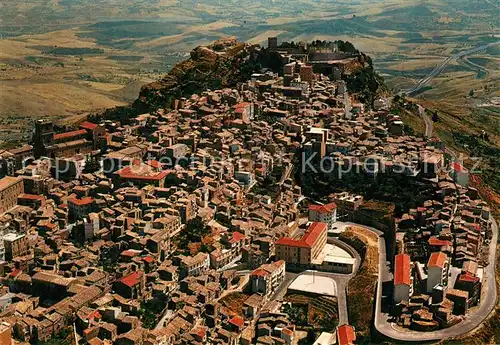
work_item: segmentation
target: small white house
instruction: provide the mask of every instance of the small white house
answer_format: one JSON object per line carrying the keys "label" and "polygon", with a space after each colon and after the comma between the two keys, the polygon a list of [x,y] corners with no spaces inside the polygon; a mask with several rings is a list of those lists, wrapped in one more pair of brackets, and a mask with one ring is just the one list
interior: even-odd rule
{"label": "small white house", "polygon": [[457,162],[453,162],[451,166],[451,177],[454,179],[455,183],[456,183],[464,187],[467,187],[469,183],[469,173],[467,169],[461,164]]}
{"label": "small white house", "polygon": [[308,213],[308,217],[309,221],[314,222],[318,222],[327,223],[327,232],[333,231],[334,224],[337,220],[337,205],[334,203],[330,203],[325,205],[309,205]]}
{"label": "small white house", "polygon": [[434,287],[439,284],[446,286],[448,279],[448,272],[449,262],[448,258],[446,254],[442,252],[435,252],[431,254],[428,263],[427,291],[427,292],[432,293]]}

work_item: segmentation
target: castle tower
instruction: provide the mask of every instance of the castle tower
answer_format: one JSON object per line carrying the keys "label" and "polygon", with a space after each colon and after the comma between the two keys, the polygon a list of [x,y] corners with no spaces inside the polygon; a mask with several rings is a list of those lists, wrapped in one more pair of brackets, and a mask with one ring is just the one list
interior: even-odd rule
{"label": "castle tower", "polygon": [[268,49],[277,49],[278,45],[278,41],[277,37],[268,37]]}
{"label": "castle tower", "polygon": [[54,145],[54,130],[53,123],[49,121],[45,120],[36,120],[33,138],[33,151],[36,158],[46,155],[46,147]]}

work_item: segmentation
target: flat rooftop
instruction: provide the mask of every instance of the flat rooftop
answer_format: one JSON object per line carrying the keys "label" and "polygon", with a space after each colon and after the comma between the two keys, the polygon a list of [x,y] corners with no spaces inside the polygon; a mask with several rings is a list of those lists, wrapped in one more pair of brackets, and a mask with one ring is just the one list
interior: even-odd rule
{"label": "flat rooftop", "polygon": [[288,288],[288,290],[311,293],[321,295],[336,297],[337,295],[337,288],[336,283],[334,279],[329,277],[316,274],[312,272],[307,272],[309,273],[299,275],[292,283]]}
{"label": "flat rooftop", "polygon": [[3,240],[6,241],[10,242],[15,241],[25,236],[24,234],[9,233],[3,236]]}
{"label": "flat rooftop", "polygon": [[313,344],[314,345],[330,345],[336,343],[336,338],[334,333],[322,332],[320,336],[317,338]]}
{"label": "flat rooftop", "polygon": [[324,247],[320,254],[315,259],[310,262],[316,265],[320,265],[324,262],[328,262],[342,264],[349,264],[354,265],[356,261],[348,252],[341,248],[332,244],[327,243]]}

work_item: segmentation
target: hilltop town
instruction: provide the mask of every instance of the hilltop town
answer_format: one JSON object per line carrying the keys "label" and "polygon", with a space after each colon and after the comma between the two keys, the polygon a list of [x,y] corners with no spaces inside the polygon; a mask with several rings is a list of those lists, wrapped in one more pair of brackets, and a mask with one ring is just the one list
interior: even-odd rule
{"label": "hilltop town", "polygon": [[[372,72],[371,59],[347,44],[319,42],[278,45],[276,37],[270,37],[267,48],[244,45],[228,39],[194,50],[192,59],[205,61],[207,70],[192,69],[192,61],[181,64],[206,84],[191,85],[187,76],[168,77],[144,88],[133,110],[148,109],[143,113],[109,111],[63,131],[49,120],[36,120],[30,144],[0,152],[0,344],[28,344],[152,345],[181,344],[349,344],[377,342],[362,319],[372,319],[378,339],[412,341],[435,340],[462,335],[478,327],[496,304],[495,249],[499,231],[488,206],[472,185],[474,176],[434,138],[414,136],[392,108],[392,98],[380,92],[380,78]],[[363,317],[354,313],[356,288],[350,285],[357,275],[373,270],[378,278],[364,282],[374,295],[363,295]],[[420,198],[400,198],[418,189]],[[398,210],[390,202],[398,199]],[[266,60],[273,68],[262,66]]]}

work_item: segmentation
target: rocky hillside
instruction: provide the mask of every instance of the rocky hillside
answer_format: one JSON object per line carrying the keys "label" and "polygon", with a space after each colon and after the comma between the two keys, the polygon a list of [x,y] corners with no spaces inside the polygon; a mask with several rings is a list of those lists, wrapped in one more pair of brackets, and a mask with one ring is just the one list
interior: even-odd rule
{"label": "rocky hillside", "polygon": [[225,39],[217,41],[209,46],[200,46],[193,50],[189,59],[179,63],[162,79],[144,86],[141,91],[138,100],[133,104],[137,108],[143,110],[150,110],[162,107],[170,107],[174,99],[182,97],[188,97],[192,94],[208,89],[216,89],[234,86],[238,82],[247,80],[256,69],[261,69],[257,61],[260,47],[238,42],[234,39]]}

